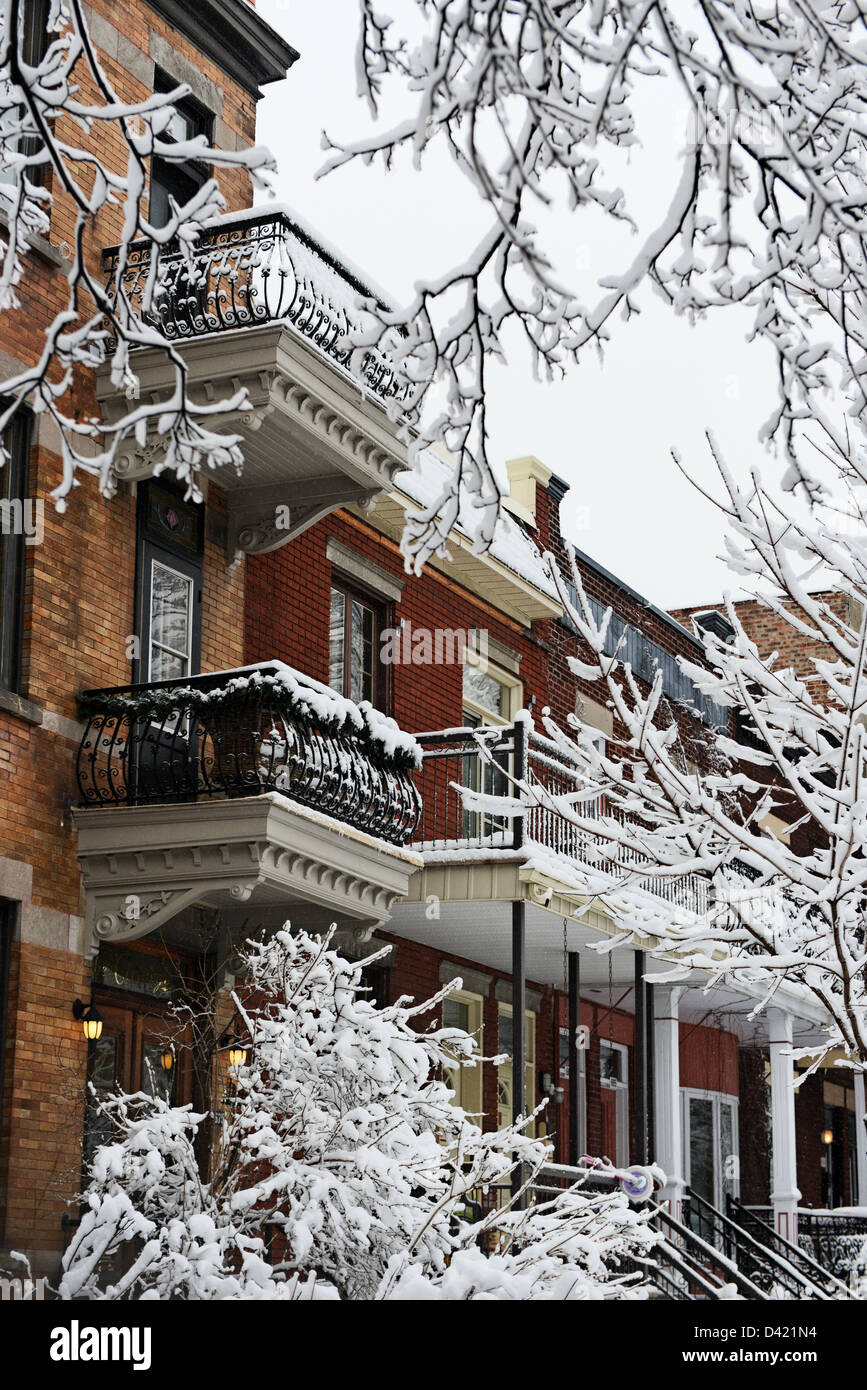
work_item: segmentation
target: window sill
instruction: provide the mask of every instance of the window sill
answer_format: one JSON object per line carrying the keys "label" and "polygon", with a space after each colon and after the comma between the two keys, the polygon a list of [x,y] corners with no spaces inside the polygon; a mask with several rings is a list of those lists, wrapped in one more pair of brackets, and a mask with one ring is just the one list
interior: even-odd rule
{"label": "window sill", "polygon": [[[62,251],[50,243],[47,239],[35,234],[25,233],[25,240],[28,246],[39,256],[54,267],[59,269],[66,275],[68,271],[69,259],[63,255]],[[0,226],[9,229],[9,215],[5,208],[0,205]]]}
{"label": "window sill", "polygon": [[41,726],[43,722],[44,714],[42,707],[8,689],[0,688],[0,711],[11,714],[32,725]]}

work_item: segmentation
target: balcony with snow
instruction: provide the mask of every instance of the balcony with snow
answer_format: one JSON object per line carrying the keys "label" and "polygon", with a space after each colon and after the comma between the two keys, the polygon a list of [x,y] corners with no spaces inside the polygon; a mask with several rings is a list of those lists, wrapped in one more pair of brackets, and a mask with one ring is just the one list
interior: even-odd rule
{"label": "balcony with snow", "polygon": [[[365,319],[358,299],[382,300],[382,294],[285,208],[271,205],[213,219],[199,235],[190,264],[174,243],[161,250],[153,319],[161,334],[179,348],[188,369],[188,397],[207,403],[246,393],[246,407],[211,418],[216,431],[240,436],[245,463],[241,475],[226,467],[214,479],[229,495],[229,558],[277,549],[334,509],[351,504],[366,506],[387,488],[398,470],[406,467],[406,449],[386,408],[403,390],[387,365],[374,351],[349,352],[344,336]],[[159,400],[168,390],[174,375],[162,349],[137,348],[133,363],[144,397]],[[157,440],[133,442],[117,462],[116,475],[129,480],[150,477],[161,458]],[[153,244],[143,241],[132,246],[123,286],[133,305],[139,304],[152,266]],[[97,393],[104,421],[114,421],[125,408],[104,367],[98,376]],[[115,271],[118,247],[104,251],[105,270]]]}
{"label": "balcony with snow", "polygon": [[287,919],[316,931],[332,923],[362,939],[388,918],[393,904],[404,895],[421,858],[408,847],[421,811],[412,773],[420,757],[415,741],[367,704],[357,705],[278,661],[171,681],[83,692],[79,702],[85,727],[77,758],[78,804],[74,812],[87,915],[94,940],[128,941],[167,927],[182,933],[188,908],[218,909],[225,924],[277,925]]}
{"label": "balcony with snow", "polygon": [[[615,863],[605,857],[603,839],[571,824],[553,809],[556,799],[572,797],[583,785],[583,771],[523,713],[510,725],[449,729],[415,735],[422,752],[422,767],[415,775],[423,810],[410,844],[424,862],[410,882],[406,900],[396,906],[388,931],[446,954],[443,979],[466,973],[461,962],[472,962],[475,973],[489,969],[511,977],[511,983],[497,982],[507,1002],[522,981],[567,992],[597,1006],[603,1018],[615,1009],[635,1015],[636,1035],[663,1017],[698,1024],[708,1016],[707,981],[715,960],[723,959],[719,943],[708,945],[708,968],[687,968],[670,942],[661,942],[660,927],[677,923],[691,929],[726,911],[707,876],[693,873],[674,878],[640,875],[622,848]],[[714,1002],[743,1046],[768,1045],[774,1011],[755,1011],[768,990],[767,981],[716,982]],[[825,1022],[820,1006],[802,988],[779,981],[775,1001],[794,1023],[798,1045],[820,1044]],[[547,806],[519,795],[514,781],[545,788]],[[610,890],[613,867],[619,887]],[[594,891],[594,867],[601,871]],[[743,892],[754,891],[745,878]]]}

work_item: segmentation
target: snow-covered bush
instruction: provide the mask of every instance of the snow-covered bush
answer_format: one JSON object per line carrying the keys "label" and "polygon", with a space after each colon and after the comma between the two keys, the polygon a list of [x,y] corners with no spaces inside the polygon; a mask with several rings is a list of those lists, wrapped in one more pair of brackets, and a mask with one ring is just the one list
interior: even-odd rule
{"label": "snow-covered bush", "polygon": [[[404,998],[383,1009],[364,997],[361,963],[346,962],[323,940],[286,929],[246,945],[245,988],[234,996],[241,1028],[247,1035],[247,1065],[236,1068],[231,1094],[218,1119],[210,1174],[201,1176],[193,1145],[205,1116],[145,1094],[118,1094],[99,1102],[114,1136],[94,1153],[82,1222],[66,1254],[60,1291],[64,1298],[436,1298],[592,1298],[636,1296],[622,1261],[647,1253],[655,1238],[644,1217],[619,1194],[588,1194],[574,1189],[528,1211],[511,1210],[508,1186],[517,1164],[528,1186],[550,1153],[516,1126],[486,1133],[456,1105],[441,1072],[457,1058],[479,1063],[475,1039],[451,1027],[415,1032],[412,1020],[433,1009],[458,982],[419,1006]],[[488,1191],[490,1211],[482,1216],[478,1196]],[[470,1201],[481,1219],[464,1219]]]}

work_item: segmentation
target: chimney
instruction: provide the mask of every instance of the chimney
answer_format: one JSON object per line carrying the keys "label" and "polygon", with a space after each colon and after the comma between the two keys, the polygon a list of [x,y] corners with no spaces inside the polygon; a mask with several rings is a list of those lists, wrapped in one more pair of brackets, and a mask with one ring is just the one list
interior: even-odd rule
{"label": "chimney", "polygon": [[506,467],[510,490],[509,496],[504,499],[504,505],[516,517],[533,528],[537,529],[537,483],[547,490],[553,472],[533,455],[507,461]]}

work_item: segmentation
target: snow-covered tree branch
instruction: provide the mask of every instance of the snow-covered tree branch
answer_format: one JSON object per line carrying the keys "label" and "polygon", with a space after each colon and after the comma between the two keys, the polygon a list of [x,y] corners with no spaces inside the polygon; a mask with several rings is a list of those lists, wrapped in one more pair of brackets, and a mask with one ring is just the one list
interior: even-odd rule
{"label": "snow-covered tree branch", "polygon": [[[609,641],[610,609],[599,621],[573,563],[572,590],[560,580],[561,596],[581,641],[582,657],[570,660],[578,680],[595,684],[615,716],[615,734],[602,751],[573,716],[571,729],[561,729],[543,712],[546,734],[577,773],[574,793],[553,794],[540,778],[525,780],[506,803],[488,797],[488,813],[542,806],[564,819],[581,834],[584,851],[569,864],[572,880],[585,895],[603,895],[628,930],[651,935],[717,979],[757,981],[771,998],[782,979],[799,984],[821,1003],[830,1021],[830,1044],[841,1046],[858,1065],[867,1065],[867,721],[867,457],[861,448],[848,459],[828,455],[822,494],[839,502],[809,507],[764,482],[758,473],[742,488],[715,450],[724,494],[719,504],[727,519],[729,561],[748,593],[774,613],[806,654],[806,670],[793,670],[790,656],[760,649],[747,633],[731,595],[724,604],[732,636],[702,633],[710,668],[678,659],[697,688],[736,713],[733,736],[706,734],[687,748],[663,691],[661,670],[649,690],[623,658],[624,639]],[[694,877],[709,888],[707,908],[675,910],[655,892],[636,891]]]}
{"label": "snow-covered tree branch", "polygon": [[[198,229],[225,207],[214,177],[207,178],[183,206],[170,198],[167,220],[158,227],[149,209],[149,171],[154,158],[176,165],[195,160],[219,170],[242,166],[260,185],[274,164],[265,150],[226,151],[209,147],[204,136],[175,140],[171,128],[177,102],[189,94],[185,86],[132,103],[121,101],[101,67],[87,28],[82,0],[51,0],[40,56],[33,62],[26,0],[3,0],[0,16],[0,172],[6,237],[0,271],[0,312],[20,309],[34,238],[49,237],[53,209],[62,205],[71,215],[66,304],[46,327],[44,345],[34,365],[1,383],[0,432],[23,405],[53,418],[61,439],[63,477],[54,495],[61,509],[80,472],[95,474],[107,495],[114,489],[113,465],[123,441],[133,439],[143,445],[150,431],[166,446],[162,466],[178,475],[195,492],[195,474],[228,463],[241,467],[238,439],[210,429],[210,417],[243,404],[241,398],[198,404],[188,399],[186,366],[179,351],[160,331],[161,248],[178,247],[189,256],[189,283],[196,282],[192,254]],[[111,383],[129,405],[113,423],[105,423],[70,403],[82,369],[110,366]],[[137,347],[159,348],[172,368],[172,390],[158,403],[140,400],[132,352]],[[149,269],[140,297],[133,301],[126,284],[130,250],[137,240],[151,246]],[[101,250],[114,241],[120,246],[107,279],[100,264]]]}
{"label": "snow-covered tree branch", "polygon": [[[417,284],[414,300],[399,314],[373,309],[380,322],[365,340],[385,347],[411,380],[408,416],[418,430],[417,449],[437,439],[457,457],[456,476],[446,493],[415,517],[403,542],[408,557],[418,564],[442,547],[454,515],[459,480],[477,500],[479,545],[490,543],[500,495],[487,449],[486,374],[504,351],[504,333],[517,329],[540,373],[557,375],[605,340],[640,308],[637,292],[648,282],[672,310],[693,320],[721,307],[748,306],[755,337],[772,345],[778,364],[779,398],[763,430],[786,460],[786,483],[813,480],[804,452],[804,426],[848,454],[851,437],[827,412],[828,390],[845,399],[858,438],[867,417],[865,389],[865,110],[867,106],[867,24],[858,4],[804,0],[792,5],[745,5],[736,0],[435,0],[404,4],[396,21],[369,0],[362,0],[357,62],[359,89],[374,115],[394,87],[410,93],[411,108],[404,121],[350,143],[331,142],[326,171],[354,160],[392,162],[404,151],[419,165],[432,147],[444,147],[490,213],[489,226],[458,267]],[[651,224],[635,223],[627,153],[642,141],[643,99],[649,84],[665,84],[663,100],[685,107],[687,119],[667,210]],[[638,248],[624,266],[612,235],[610,257],[586,302],[556,266],[555,250],[536,225],[541,211],[562,206],[574,213],[577,244],[588,217],[632,225]]]}
{"label": "snow-covered tree branch", "polygon": [[414,1022],[434,1010],[459,981],[419,1006],[404,998],[383,1009],[365,997],[361,963],[347,963],[323,940],[286,929],[246,946],[244,983],[234,997],[246,1062],[233,1066],[215,1106],[217,1122],[210,1171],[203,1175],[192,1145],[205,1116],[145,1094],[111,1096],[100,1103],[114,1136],[94,1156],[82,1219],[66,1254],[60,1293],[64,1298],[281,1298],[340,1297],[345,1299],[618,1298],[642,1296],[642,1279],[623,1262],[650,1258],[656,1238],[643,1213],[620,1195],[570,1190],[520,1211],[510,1184],[517,1167],[524,1193],[550,1154],[545,1144],[526,1137],[523,1124],[483,1134],[475,1118],[455,1105],[442,1071],[479,1059],[476,1040],[455,1028],[415,1031]]}

